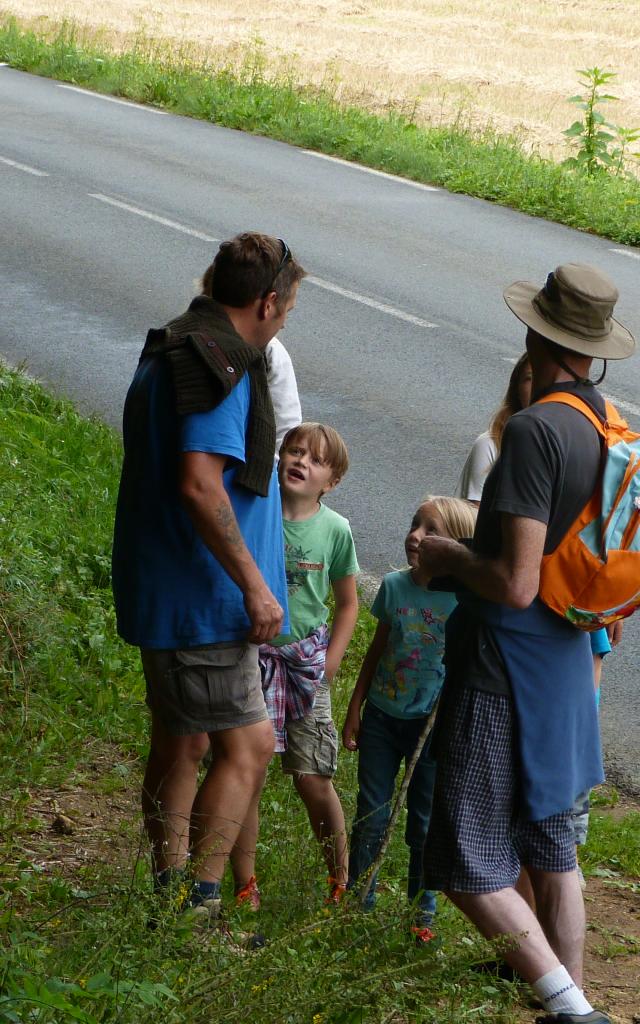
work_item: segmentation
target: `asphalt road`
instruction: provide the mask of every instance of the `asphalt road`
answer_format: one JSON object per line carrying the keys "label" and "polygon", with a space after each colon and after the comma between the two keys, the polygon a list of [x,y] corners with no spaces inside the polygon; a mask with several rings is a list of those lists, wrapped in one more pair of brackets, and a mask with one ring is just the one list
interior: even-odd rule
{"label": "asphalt road", "polygon": [[[619,318],[640,336],[639,251],[479,201],[420,186],[260,138],[111,99],[0,67],[0,208],[2,212],[0,353],[117,427],[125,393],[148,327],[158,326],[186,305],[219,240],[246,229],[263,230],[285,238],[310,273],[283,337],[294,359],[305,418],[327,420],[343,432],[352,453],[352,468],[331,502],[351,519],[362,568],[374,576],[402,563],[402,538],[419,499],[426,491],[451,493],[472,440],[485,426],[505,387],[512,363],[523,349],[524,330],[502,303],[502,287],[518,278],[543,282],[548,271],[565,260],[589,261],[606,270],[620,287]],[[640,621],[628,623],[624,644],[605,664],[602,727],[610,778],[629,790],[640,791],[640,695],[637,687]],[[624,364],[610,364],[605,389],[640,431],[640,356]]]}

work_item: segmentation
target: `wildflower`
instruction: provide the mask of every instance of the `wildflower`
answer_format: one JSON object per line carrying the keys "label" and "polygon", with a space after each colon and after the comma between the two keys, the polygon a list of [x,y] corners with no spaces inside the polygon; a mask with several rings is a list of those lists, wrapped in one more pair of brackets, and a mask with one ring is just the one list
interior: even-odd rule
{"label": "wildflower", "polygon": [[312,1019],[312,1024],[322,1024],[322,1020],[323,1022],[325,1018],[325,1015],[321,1013],[315,1013]]}
{"label": "wildflower", "polygon": [[175,896],[175,905],[178,910],[181,909],[186,902],[190,892],[190,887],[186,882],[182,882],[179,887]]}

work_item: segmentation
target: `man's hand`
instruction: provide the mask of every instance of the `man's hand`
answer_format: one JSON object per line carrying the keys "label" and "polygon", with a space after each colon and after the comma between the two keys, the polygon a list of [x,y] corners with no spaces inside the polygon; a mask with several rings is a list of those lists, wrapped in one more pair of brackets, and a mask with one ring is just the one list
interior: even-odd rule
{"label": "man's hand", "polygon": [[460,549],[459,541],[433,534],[423,539],[419,546],[419,557],[421,568],[427,572],[432,577],[446,575],[451,572],[451,559]]}
{"label": "man's hand", "polygon": [[199,535],[210,551],[243,593],[244,606],[251,624],[248,640],[255,643],[267,642],[277,636],[281,629],[284,616],[282,609],[264,581],[260,571],[245,544],[226,490],[223,475],[228,457],[216,454],[197,452],[185,452],[181,458],[180,493],[186,509]]}
{"label": "man's hand", "polygon": [[283,610],[269,589],[264,585],[244,592],[244,603],[246,611],[251,623],[251,627],[248,638],[250,642],[258,644],[268,642],[273,639],[281,632],[284,615]]}
{"label": "man's hand", "polygon": [[612,648],[617,646],[621,642],[623,631],[623,620],[618,620],[607,627],[607,632],[610,644],[611,644]]}

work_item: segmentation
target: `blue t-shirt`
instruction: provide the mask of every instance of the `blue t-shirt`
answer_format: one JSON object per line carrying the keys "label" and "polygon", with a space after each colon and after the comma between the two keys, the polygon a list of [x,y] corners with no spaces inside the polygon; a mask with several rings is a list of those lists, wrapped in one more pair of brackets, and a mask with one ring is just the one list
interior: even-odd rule
{"label": "blue t-shirt", "polygon": [[113,586],[119,634],[129,643],[148,649],[176,649],[245,639],[251,625],[244,609],[242,593],[203,543],[184,508],[178,492],[179,454],[193,450],[229,456],[223,479],[243,538],[267,585],[283,608],[287,610],[281,508],[275,467],[266,499],[234,483],[238,464],[245,462],[245,439],[250,407],[250,381],[246,374],[219,407],[201,414],[178,417],[168,368],[161,359],[146,358],[137,369],[125,403],[123,431],[125,453],[116,517],[113,553]]}
{"label": "blue t-shirt", "polygon": [[446,620],[457,603],[453,593],[431,591],[414,583],[409,569],[390,573],[385,576],[371,609],[373,615],[380,621],[390,626],[389,640],[376,668],[367,699],[378,708],[394,717],[406,719],[423,717],[429,714],[440,692],[444,678],[443,653]]}

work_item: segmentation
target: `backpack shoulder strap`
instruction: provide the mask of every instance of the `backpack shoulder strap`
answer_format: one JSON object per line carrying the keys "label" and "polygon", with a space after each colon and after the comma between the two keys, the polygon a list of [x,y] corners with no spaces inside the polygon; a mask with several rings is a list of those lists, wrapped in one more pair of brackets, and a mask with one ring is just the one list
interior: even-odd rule
{"label": "backpack shoulder strap", "polygon": [[[572,407],[584,415],[602,437],[606,437],[607,432],[603,421],[591,407],[587,402],[575,395],[567,392],[553,392],[537,400],[534,404],[560,403]],[[615,413],[614,407],[606,403],[607,409],[607,418],[610,410]]]}

